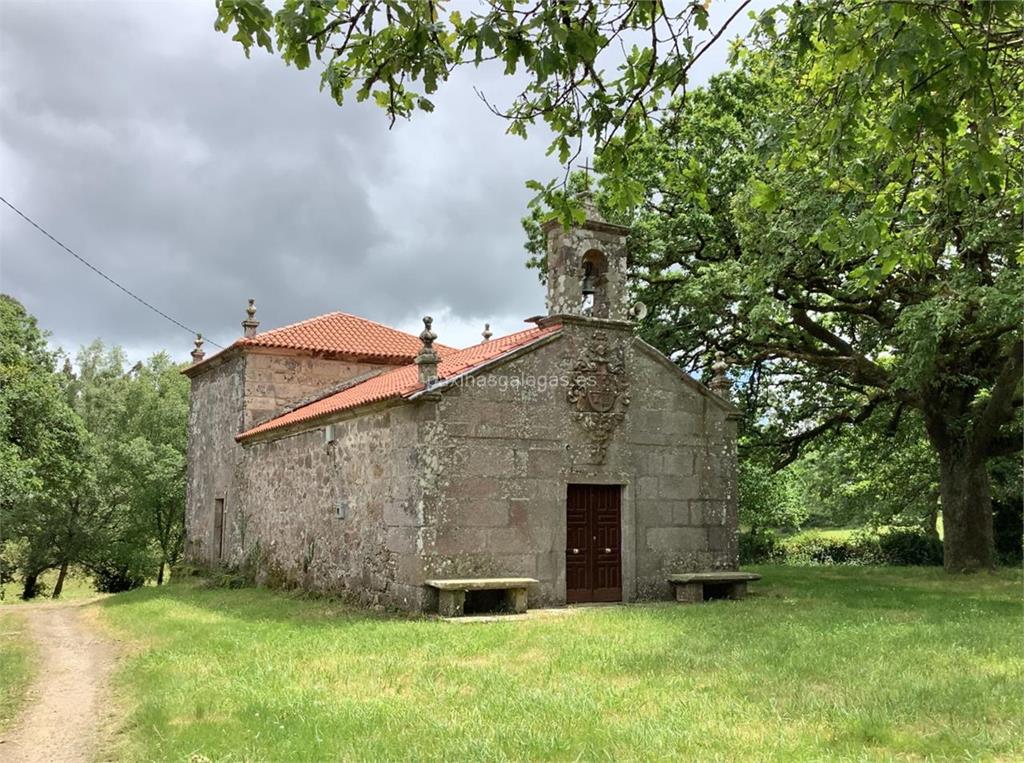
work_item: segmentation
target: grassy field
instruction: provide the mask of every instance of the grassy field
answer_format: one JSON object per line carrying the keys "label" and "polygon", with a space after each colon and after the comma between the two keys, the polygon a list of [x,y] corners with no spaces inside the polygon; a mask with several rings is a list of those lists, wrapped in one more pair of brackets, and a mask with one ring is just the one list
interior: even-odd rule
{"label": "grassy field", "polygon": [[217,761],[593,759],[1018,759],[1024,755],[1024,651],[1021,632],[1022,582],[1018,571],[952,579],[936,568],[771,568],[748,600],[689,606],[666,604],[579,609],[563,614],[518,621],[464,623],[374,616],[320,600],[301,599],[259,590],[208,590],[185,583],[110,597],[95,606],[132,653],[119,675],[119,690],[130,715],[112,755],[125,760],[187,760],[193,753]]}
{"label": "grassy field", "polygon": [[0,731],[8,726],[13,719],[24,698],[24,694],[32,674],[32,648],[23,633],[24,623],[21,616],[8,610],[0,616]]}

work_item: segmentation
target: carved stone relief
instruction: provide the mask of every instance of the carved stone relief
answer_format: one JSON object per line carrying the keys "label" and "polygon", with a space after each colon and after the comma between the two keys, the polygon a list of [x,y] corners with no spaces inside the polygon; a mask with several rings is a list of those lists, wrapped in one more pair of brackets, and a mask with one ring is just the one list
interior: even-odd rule
{"label": "carved stone relief", "polygon": [[573,369],[567,395],[569,401],[575,408],[575,417],[584,430],[588,432],[594,446],[594,463],[603,463],[608,446],[616,429],[623,419],[630,401],[625,363],[625,346],[611,347],[606,332],[600,331],[594,333],[591,342],[581,350]]}

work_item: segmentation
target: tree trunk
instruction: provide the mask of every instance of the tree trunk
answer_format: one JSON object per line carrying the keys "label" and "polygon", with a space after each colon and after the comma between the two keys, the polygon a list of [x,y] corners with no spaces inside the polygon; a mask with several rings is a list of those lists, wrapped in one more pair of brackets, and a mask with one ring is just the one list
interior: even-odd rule
{"label": "tree trunk", "polygon": [[944,533],[944,566],[947,572],[955,573],[994,568],[994,542],[991,492],[985,461],[974,457],[963,449],[955,447],[939,448],[940,476],[940,493]]}
{"label": "tree trunk", "polygon": [[57,580],[54,587],[51,598],[57,599],[61,596],[69,565],[68,561],[66,559],[61,563]]}
{"label": "tree trunk", "polygon": [[162,586],[164,579],[165,561],[162,559],[159,565],[156,581],[157,586]]}
{"label": "tree trunk", "polygon": [[23,581],[23,590],[21,596],[22,599],[26,601],[36,597],[39,592],[38,578],[40,573],[36,572],[25,574]]}

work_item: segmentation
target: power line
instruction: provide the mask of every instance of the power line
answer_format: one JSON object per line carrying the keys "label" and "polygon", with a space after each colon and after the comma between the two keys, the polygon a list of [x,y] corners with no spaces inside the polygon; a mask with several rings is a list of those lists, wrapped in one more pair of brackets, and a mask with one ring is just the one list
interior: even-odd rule
{"label": "power line", "polygon": [[[172,323],[194,335],[202,333],[182,323],[156,307],[112,278],[78,254],[51,234],[39,224],[25,214],[0,194],[0,200],[9,208],[44,235],[73,257],[107,281],[146,307]],[[204,341],[223,350],[222,346],[208,339],[204,336]]]}

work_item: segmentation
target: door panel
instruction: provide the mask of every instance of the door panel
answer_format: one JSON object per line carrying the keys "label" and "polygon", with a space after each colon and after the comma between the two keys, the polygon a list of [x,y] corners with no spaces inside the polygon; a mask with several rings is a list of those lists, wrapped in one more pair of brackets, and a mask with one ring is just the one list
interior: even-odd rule
{"label": "door panel", "polygon": [[568,603],[620,601],[622,597],[621,576],[621,485],[575,485],[569,484],[567,491],[567,524],[566,577],[567,599]]}
{"label": "door panel", "polygon": [[592,519],[592,535],[594,566],[593,601],[621,601],[621,510],[620,506],[621,486],[594,486],[602,488],[595,497]]}
{"label": "door panel", "polygon": [[592,587],[590,576],[591,566],[589,555],[589,526],[586,506],[580,501],[574,502],[570,500],[567,504],[567,528],[566,571],[567,602],[589,601],[589,592]]}

